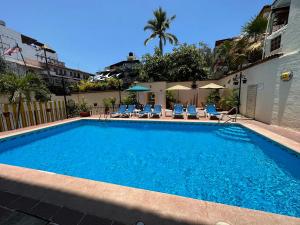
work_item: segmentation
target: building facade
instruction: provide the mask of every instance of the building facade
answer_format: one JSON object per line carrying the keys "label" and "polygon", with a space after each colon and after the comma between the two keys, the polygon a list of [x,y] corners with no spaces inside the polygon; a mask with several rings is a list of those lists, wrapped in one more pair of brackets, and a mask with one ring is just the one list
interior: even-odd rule
{"label": "building facade", "polygon": [[[35,39],[20,33],[11,29],[7,27],[4,21],[0,21],[0,54],[4,59],[7,63],[8,67],[12,70],[17,73],[23,74],[26,70],[33,71],[41,75],[46,82],[48,86],[53,87],[62,87],[62,80],[69,83],[74,83],[84,79],[89,79],[93,74],[81,71],[77,69],[73,69],[66,66],[64,62],[59,61],[58,55],[55,50],[54,50],[45,44]],[[21,48],[21,52],[14,53],[10,55],[4,54],[7,49],[15,47],[17,45]]]}
{"label": "building facade", "polygon": [[104,81],[105,79],[112,78],[117,78],[122,80],[124,86],[126,87],[135,81],[136,81],[138,74],[138,68],[140,65],[140,61],[136,58],[132,52],[130,52],[126,60],[121,61],[111,65],[107,66],[104,71],[100,71],[95,74],[98,74],[94,77],[94,81]]}

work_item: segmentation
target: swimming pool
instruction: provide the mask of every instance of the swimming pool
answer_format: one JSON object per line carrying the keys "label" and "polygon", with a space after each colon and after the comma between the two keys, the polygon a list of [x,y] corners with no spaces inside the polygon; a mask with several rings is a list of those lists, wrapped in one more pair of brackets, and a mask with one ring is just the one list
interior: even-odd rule
{"label": "swimming pool", "polygon": [[83,120],[4,140],[0,141],[0,163],[8,164],[63,174],[144,189],[243,207],[292,216],[300,217],[300,160],[299,155],[239,125],[223,125],[198,123],[152,122],[108,121],[104,122],[88,120]]}

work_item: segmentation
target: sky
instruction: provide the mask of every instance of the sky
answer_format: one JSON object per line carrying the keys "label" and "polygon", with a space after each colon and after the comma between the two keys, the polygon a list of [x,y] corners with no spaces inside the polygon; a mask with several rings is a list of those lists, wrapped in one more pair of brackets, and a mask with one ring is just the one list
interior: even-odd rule
{"label": "sky", "polygon": [[[1,8],[7,10],[1,10],[0,19],[5,21],[8,27],[49,45],[58,53],[59,60],[64,62],[69,67],[93,73],[119,61],[125,60],[129,52],[133,52],[139,58],[146,53],[153,53],[154,47],[158,45],[158,39],[144,46],[144,40],[151,34],[143,30],[147,21],[153,17],[153,11],[160,6],[167,11],[169,16],[176,15],[176,19],[171,25],[170,33],[175,34],[181,43],[195,44],[201,41],[213,47],[216,40],[232,37],[239,34],[243,25],[252,17],[258,13],[264,5],[271,4],[273,0],[146,0],[48,0],[44,1],[38,0],[1,0]],[[173,46],[167,44],[165,51],[171,51]]]}

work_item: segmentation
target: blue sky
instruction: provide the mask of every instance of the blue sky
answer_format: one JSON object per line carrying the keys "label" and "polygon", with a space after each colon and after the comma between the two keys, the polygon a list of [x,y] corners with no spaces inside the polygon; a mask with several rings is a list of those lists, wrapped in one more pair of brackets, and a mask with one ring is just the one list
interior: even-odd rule
{"label": "blue sky", "polygon": [[[95,72],[102,69],[106,66],[125,59],[128,53],[132,51],[139,57],[146,53],[153,52],[154,46],[158,44],[157,39],[146,47],[142,44],[149,34],[142,30],[148,19],[152,18],[152,11],[160,6],[164,8],[170,16],[176,14],[177,18],[174,22],[170,31],[176,35],[181,43],[185,42],[191,44],[203,41],[213,47],[215,40],[231,37],[239,34],[244,23],[260,11],[265,4],[271,4],[273,0],[147,0],[54,0],[50,1],[32,0],[21,1],[17,0],[10,0],[1,2],[1,12],[0,19],[5,20],[9,27],[48,44],[58,52],[60,60],[65,61],[67,66],[91,72]],[[173,46],[167,45],[165,51],[170,51]]]}

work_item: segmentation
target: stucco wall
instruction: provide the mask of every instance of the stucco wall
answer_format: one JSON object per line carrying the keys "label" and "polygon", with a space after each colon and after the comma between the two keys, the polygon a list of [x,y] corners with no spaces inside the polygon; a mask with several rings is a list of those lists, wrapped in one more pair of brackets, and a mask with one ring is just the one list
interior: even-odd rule
{"label": "stucco wall", "polygon": [[[115,97],[116,99],[116,104],[119,104],[119,92],[117,91],[104,91],[102,92],[98,92],[84,93],[72,94],[71,96],[67,96],[67,100],[70,99],[74,100],[76,103],[84,101],[89,105],[94,105],[92,104],[97,103],[98,106],[103,106],[103,99],[111,97]],[[63,100],[63,96],[54,96],[53,95],[52,100]],[[121,92],[121,96],[122,100],[126,95],[127,97],[127,92]]]}
{"label": "stucco wall", "polygon": [[[270,124],[272,119],[273,102],[274,94],[274,87],[276,83],[277,77],[278,59],[273,59],[273,60],[260,64],[250,68],[243,71],[242,74],[246,76],[248,82],[245,84],[242,83],[241,92],[241,101],[240,110],[242,114],[246,114],[247,91],[249,85],[258,85],[256,103],[255,115],[255,119]],[[234,74],[230,76],[219,80],[219,84],[231,89],[236,88],[233,84],[232,78],[238,74]]]}
{"label": "stucco wall", "polygon": [[[247,69],[242,72],[247,78],[247,84],[242,84],[241,93],[241,105],[240,109],[242,114],[246,114],[247,92],[248,85],[258,85],[256,102],[255,119],[262,122],[296,129],[300,131],[300,58],[300,54],[298,51],[297,53],[285,55],[279,58],[274,59]],[[218,83],[228,88],[238,88],[233,85],[232,78],[236,76],[236,74],[234,74],[225,78],[221,79]],[[279,78],[281,74],[287,71],[293,71],[293,78],[289,81],[283,81]]]}
{"label": "stucco wall", "polygon": [[[278,59],[278,67],[276,79],[276,83],[274,86],[274,102],[272,114],[272,123],[277,125],[289,127],[294,128],[300,130],[300,53],[298,52],[294,54],[285,55]],[[280,78],[280,74],[286,71],[293,71],[293,76],[292,80],[288,81],[282,81]]]}
{"label": "stucco wall", "polygon": [[284,37],[283,35],[282,44],[282,49],[285,54],[292,52],[299,51],[300,49],[300,1],[298,0],[291,0],[290,10],[289,15],[289,19],[286,31]]}

